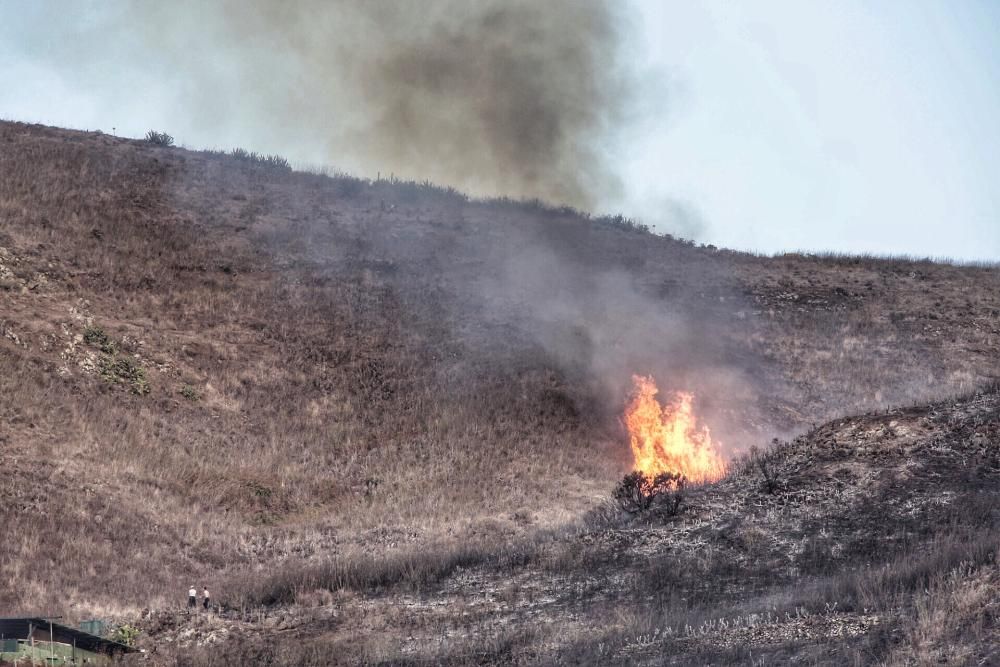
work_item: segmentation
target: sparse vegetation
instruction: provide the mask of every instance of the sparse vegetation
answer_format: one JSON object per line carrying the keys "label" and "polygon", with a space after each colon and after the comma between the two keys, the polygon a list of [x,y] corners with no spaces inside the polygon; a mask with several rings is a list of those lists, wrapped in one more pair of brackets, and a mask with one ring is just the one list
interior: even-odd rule
{"label": "sparse vegetation", "polygon": [[631,218],[618,214],[617,215],[603,216],[596,219],[598,223],[631,232],[646,234],[651,233],[648,226]]}
{"label": "sparse vegetation", "polygon": [[248,151],[242,148],[235,148],[230,152],[230,156],[240,161],[265,168],[281,171],[291,171],[291,166],[287,159],[278,155],[264,154]]}

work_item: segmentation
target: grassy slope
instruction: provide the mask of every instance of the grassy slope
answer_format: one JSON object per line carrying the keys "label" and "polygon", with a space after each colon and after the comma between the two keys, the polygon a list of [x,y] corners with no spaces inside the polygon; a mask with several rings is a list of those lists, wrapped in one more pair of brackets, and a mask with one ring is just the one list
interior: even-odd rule
{"label": "grassy slope", "polygon": [[[269,572],[307,573],[317,560],[335,556],[362,593],[434,566],[410,561],[420,552],[453,564],[493,563],[499,545],[513,544],[508,564],[593,506],[628,465],[616,419],[631,372],[651,372],[697,390],[731,445],[759,444],[842,415],[967,391],[997,377],[1000,344],[1000,273],[996,269],[868,258],[756,257],[695,247],[524,203],[474,202],[434,188],[269,170],[222,156],[160,148],[106,136],[0,123],[0,464],[0,522],[33,527],[8,538],[0,562],[2,607],[12,611],[137,616],[141,608],[170,609],[190,583],[206,582],[236,604],[268,601]],[[143,367],[151,390],[143,396],[102,377],[111,361],[124,359]],[[392,559],[389,575],[350,564],[374,551]],[[319,594],[293,581],[293,590],[270,601]],[[113,356],[93,340],[96,326],[115,344]]]}
{"label": "grassy slope", "polygon": [[[169,645],[195,647],[223,631],[238,639],[232,661],[274,659],[295,663],[324,665],[331,655],[378,664],[890,664],[993,664],[1000,656],[1000,615],[997,607],[1000,512],[1000,452],[1000,388],[942,403],[836,420],[741,464],[723,482],[690,492],[678,516],[655,510],[642,517],[592,516],[587,525],[487,552],[445,550],[398,568],[396,562],[332,563],[282,573],[254,582],[253,590],[267,605],[263,614],[196,617],[171,628],[172,615],[151,616],[147,626]],[[218,658],[218,645],[200,656]],[[762,465],[775,484],[767,485]]]}

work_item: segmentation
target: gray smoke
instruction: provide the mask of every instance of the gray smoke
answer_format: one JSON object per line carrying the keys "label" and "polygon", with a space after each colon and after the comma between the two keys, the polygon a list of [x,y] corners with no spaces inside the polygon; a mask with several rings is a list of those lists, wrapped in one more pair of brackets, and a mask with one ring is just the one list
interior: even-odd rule
{"label": "gray smoke", "polygon": [[225,0],[215,3],[178,0],[104,5],[85,21],[67,18],[58,4],[51,6],[45,46],[36,39],[23,47],[41,60],[54,62],[83,89],[100,91],[99,104],[133,112],[148,105],[177,139],[190,145],[227,148],[237,143],[374,177],[377,173],[450,185],[474,194],[534,198],[586,208],[618,197],[621,188],[611,144],[635,107],[636,80],[626,62],[628,19],[623,4],[596,0],[441,0],[356,2],[345,0]]}
{"label": "gray smoke", "polygon": [[[730,456],[740,452],[750,442],[766,442],[774,430],[755,413],[753,405],[760,393],[747,369],[729,362],[724,332],[733,327],[732,318],[725,309],[693,308],[682,303],[695,291],[703,268],[688,267],[690,283],[678,284],[674,294],[655,297],[641,285],[641,272],[592,265],[561,251],[548,240],[528,234],[522,241],[522,251],[506,254],[496,281],[483,280],[479,282],[480,298],[498,312],[519,313],[513,319],[552,355],[560,367],[595,381],[591,389],[611,411],[619,412],[630,390],[632,374],[652,375],[666,398],[676,391],[692,392],[696,396],[699,416],[707,422]],[[740,296],[728,293],[725,297],[735,304]]]}

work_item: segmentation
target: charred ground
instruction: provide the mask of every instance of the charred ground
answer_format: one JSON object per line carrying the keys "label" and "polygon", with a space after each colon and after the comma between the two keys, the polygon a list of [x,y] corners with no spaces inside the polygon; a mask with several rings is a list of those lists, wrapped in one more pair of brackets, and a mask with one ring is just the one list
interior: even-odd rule
{"label": "charred ground", "polygon": [[[796,655],[814,663],[832,659],[975,662],[994,636],[997,421],[996,392],[974,394],[1000,376],[1000,273],[994,268],[894,259],[801,256],[753,257],[648,234],[623,219],[598,219],[530,203],[476,200],[433,186],[296,172],[229,155],[181,150],[94,134],[4,122],[0,127],[0,452],[0,522],[10,527],[0,561],[0,606],[12,612],[110,616],[144,625],[144,641],[169,663],[180,647],[212,643],[195,661],[249,660],[377,662],[697,662]],[[806,434],[765,454],[778,486],[762,488],[759,462],[746,462],[720,483],[689,493],[684,513],[627,521],[599,509],[629,464],[618,420],[632,372],[645,372],[698,394],[708,421],[734,450]],[[223,617],[187,617],[174,611],[191,583],[210,585],[229,610]],[[928,404],[962,394],[961,400],[881,414],[888,406]]]}

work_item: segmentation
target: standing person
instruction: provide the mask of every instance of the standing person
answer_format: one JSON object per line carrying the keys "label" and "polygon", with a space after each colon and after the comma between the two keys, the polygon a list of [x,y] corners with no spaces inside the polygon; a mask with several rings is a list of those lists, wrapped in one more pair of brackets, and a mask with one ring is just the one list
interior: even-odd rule
{"label": "standing person", "polygon": [[188,592],[188,607],[192,608],[196,607],[197,603],[197,591],[195,586],[191,586]]}
{"label": "standing person", "polygon": [[208,610],[210,606],[210,595],[209,591],[207,587],[203,587],[203,609]]}

